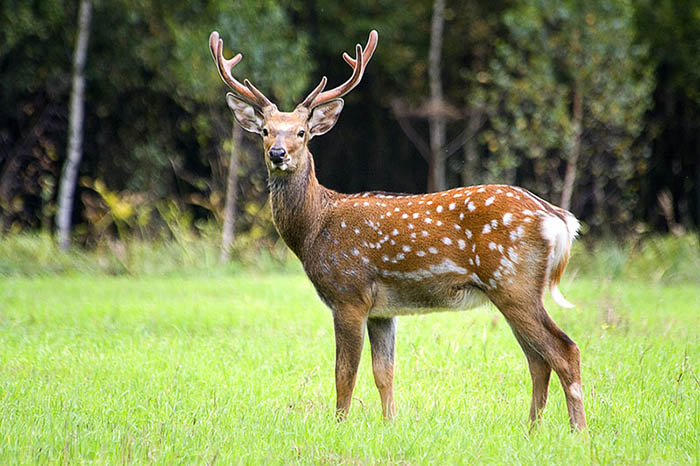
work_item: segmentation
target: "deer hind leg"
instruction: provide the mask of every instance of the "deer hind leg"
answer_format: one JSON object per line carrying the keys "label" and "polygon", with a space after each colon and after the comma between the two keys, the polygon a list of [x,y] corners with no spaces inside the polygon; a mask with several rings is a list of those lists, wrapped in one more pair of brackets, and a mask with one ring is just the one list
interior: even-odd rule
{"label": "deer hind leg", "polygon": [[345,306],[334,310],[334,325],[336,344],[336,359],[335,372],[337,400],[336,405],[336,418],[340,421],[346,417],[350,407],[363,346],[366,314],[362,309]]}
{"label": "deer hind leg", "polygon": [[556,372],[564,390],[571,427],[575,430],[583,430],[586,426],[586,420],[581,386],[580,363],[580,353],[577,346],[550,318],[541,302],[529,306],[519,305],[502,305],[498,306],[510,324],[528,359],[533,380],[533,400],[530,417],[536,419],[538,414],[546,399],[546,381],[547,366]]}
{"label": "deer hind leg", "polygon": [[382,405],[383,414],[386,419],[392,421],[395,415],[395,409],[393,396],[394,358],[395,351],[396,317],[391,318],[382,318],[368,319],[367,326],[370,341],[372,356],[372,364],[375,383],[379,391]]}
{"label": "deer hind leg", "polygon": [[531,347],[525,338],[521,336],[515,328],[512,329],[527,359],[532,381],[532,398],[530,412],[531,429],[540,418],[547,401],[549,383],[551,372],[551,367],[538,352]]}

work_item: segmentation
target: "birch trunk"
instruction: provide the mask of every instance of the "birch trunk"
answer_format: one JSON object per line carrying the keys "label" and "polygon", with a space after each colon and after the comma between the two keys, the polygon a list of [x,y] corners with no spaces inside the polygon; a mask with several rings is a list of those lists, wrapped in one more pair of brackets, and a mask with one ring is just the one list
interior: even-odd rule
{"label": "birch trunk", "polygon": [[570,151],[566,169],[560,205],[564,210],[570,210],[571,206],[571,200],[576,179],[577,173],[577,165],[580,153],[582,130],[583,105],[582,98],[579,88],[574,88],[572,116],[573,131]]}
{"label": "birch trunk", "polygon": [[429,174],[427,186],[429,192],[446,190],[445,156],[443,156],[443,149],[445,145],[445,136],[446,126],[445,117],[442,111],[443,97],[443,92],[441,80],[441,52],[443,35],[445,0],[434,0],[429,55],[429,67],[428,71],[432,112],[429,117],[430,141]]}
{"label": "birch trunk", "polygon": [[73,210],[75,188],[80,162],[82,158],[83,125],[84,117],[84,97],[85,83],[84,70],[87,54],[92,5],[90,0],[81,0],[79,14],[78,34],[74,52],[72,84],[69,117],[69,136],[66,161],[62,169],[58,199],[57,224],[58,241],[61,249],[66,250],[70,245],[70,235]]}
{"label": "birch trunk", "polygon": [[232,143],[226,189],[226,196],[224,210],[224,219],[222,233],[221,255],[220,258],[222,262],[228,262],[230,258],[232,248],[235,236],[234,235],[236,216],[237,184],[237,177],[240,155],[240,149],[242,141],[242,130],[237,124],[233,123],[232,136]]}
{"label": "birch trunk", "polygon": [[462,186],[469,186],[477,184],[481,182],[481,175],[479,172],[478,161],[479,163],[478,149],[476,135],[482,124],[483,116],[483,112],[472,108],[467,111],[466,133],[465,137],[466,141],[463,148],[464,160],[464,164],[462,168]]}

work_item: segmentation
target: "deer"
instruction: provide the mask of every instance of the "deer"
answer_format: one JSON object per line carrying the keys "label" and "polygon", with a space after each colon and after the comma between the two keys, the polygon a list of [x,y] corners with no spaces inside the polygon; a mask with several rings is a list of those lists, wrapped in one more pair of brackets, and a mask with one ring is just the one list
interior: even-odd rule
{"label": "deer", "polygon": [[333,129],[345,104],[342,98],[358,85],[377,46],[378,32],[371,30],[366,46],[355,45],[355,58],[346,53],[341,56],[352,69],[351,76],[340,86],[326,90],[326,76],[292,112],[282,112],[247,79],[240,83],[231,72],[243,56],[239,53],[227,60],[223,55],[223,43],[217,31],[210,33],[209,47],[223,82],[232,90],[225,98],[236,122],[246,131],[260,135],[267,172],[272,219],[278,233],[298,259],[321,300],[331,309],[336,347],[335,364],[336,416],[339,421],[345,419],[350,407],[366,331],[369,337],[374,380],[381,400],[383,417],[390,421],[396,416],[393,389],[397,316],[449,310],[464,310],[490,302],[502,313],[527,359],[532,383],[532,395],[529,418],[532,427],[538,422],[546,403],[551,372],[556,372],[564,391],[571,429],[580,431],[586,428],[578,346],[555,324],[544,307],[544,294],[548,288],[554,301],[562,307],[572,307],[558,287],[580,224],[574,215],[519,187],[508,185],[479,185],[423,194],[402,194],[374,191],[346,195],[322,186],[316,178],[314,160],[308,146],[310,140]]}

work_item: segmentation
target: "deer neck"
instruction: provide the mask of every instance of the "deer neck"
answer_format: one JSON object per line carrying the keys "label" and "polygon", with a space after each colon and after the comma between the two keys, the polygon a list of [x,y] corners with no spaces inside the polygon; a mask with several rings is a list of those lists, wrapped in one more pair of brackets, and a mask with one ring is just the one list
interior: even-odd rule
{"label": "deer neck", "polygon": [[312,155],[308,153],[307,161],[302,168],[291,174],[269,173],[269,185],[272,214],[274,223],[280,235],[293,252],[303,261],[314,239],[320,230],[324,211],[330,196],[330,191],[318,183],[315,174],[315,170]]}

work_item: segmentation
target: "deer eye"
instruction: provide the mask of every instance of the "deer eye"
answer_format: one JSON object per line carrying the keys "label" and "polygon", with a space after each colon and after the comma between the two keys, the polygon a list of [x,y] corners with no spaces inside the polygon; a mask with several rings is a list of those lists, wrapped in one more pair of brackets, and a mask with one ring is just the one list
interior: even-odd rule
{"label": "deer eye", "polygon": [[263,128],[262,132],[264,136],[268,136],[269,133],[267,128]]}
{"label": "deer eye", "polygon": [[297,134],[297,136],[301,138],[304,137],[305,133],[305,131],[304,130],[300,130]]}

